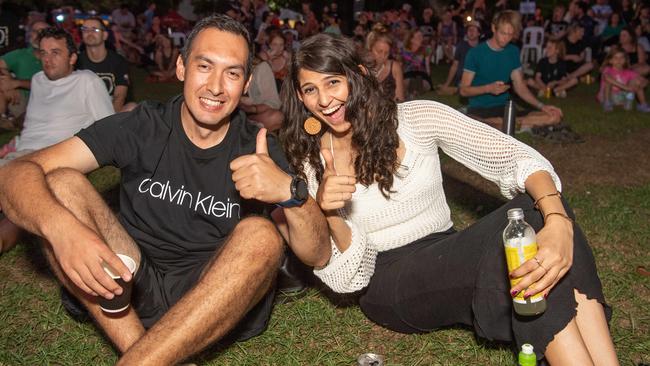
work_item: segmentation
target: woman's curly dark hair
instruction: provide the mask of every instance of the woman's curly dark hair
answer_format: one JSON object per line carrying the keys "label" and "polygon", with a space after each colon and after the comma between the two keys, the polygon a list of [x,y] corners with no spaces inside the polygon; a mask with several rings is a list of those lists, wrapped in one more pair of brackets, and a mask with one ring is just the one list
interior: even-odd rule
{"label": "woman's curly dark hair", "polygon": [[285,118],[280,133],[280,138],[292,168],[304,177],[303,168],[305,160],[316,170],[316,178],[320,183],[324,170],[320,158],[320,139],[326,128],[313,137],[304,131],[303,124],[310,114],[298,97],[301,91],[297,75],[301,69],[333,75],[343,75],[347,78],[349,91],[345,115],[345,119],[351,123],[353,131],[352,140],[353,146],[358,152],[354,164],[357,181],[365,186],[369,186],[376,181],[384,197],[388,198],[393,184],[393,176],[398,166],[397,153],[399,142],[397,131],[397,107],[394,101],[387,99],[382,95],[378,81],[366,68],[372,65],[350,39],[343,36],[321,33],[304,40],[292,58],[290,70],[281,90],[282,108]]}

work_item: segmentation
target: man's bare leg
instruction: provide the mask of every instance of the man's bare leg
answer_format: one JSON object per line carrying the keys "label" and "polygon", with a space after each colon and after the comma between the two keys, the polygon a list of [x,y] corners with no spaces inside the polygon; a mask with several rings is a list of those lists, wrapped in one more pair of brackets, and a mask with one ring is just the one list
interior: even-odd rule
{"label": "man's bare leg", "polygon": [[590,72],[593,68],[593,64],[590,62],[585,62],[585,63],[581,65],[578,69],[571,73],[567,76],[569,79],[573,78],[578,79],[582,76],[585,75]]}
{"label": "man's bare leg", "polygon": [[6,218],[3,217],[0,221],[0,254],[8,251],[13,248],[16,244],[23,230]]}
{"label": "man's bare leg", "polygon": [[[557,118],[549,114],[542,112],[536,111],[532,112],[525,116],[519,117],[518,116],[516,120],[517,124],[524,128],[529,128],[539,126],[554,125],[560,123],[560,118]],[[473,118],[489,125],[497,129],[501,130],[503,125],[503,118],[497,117],[486,118],[482,118],[474,116],[470,116]]]}
{"label": "man's bare leg", "polygon": [[565,91],[572,87],[573,87],[578,84],[578,80],[575,78],[569,78],[564,82],[559,84],[559,86],[555,88],[555,92],[558,93],[562,91]]}
{"label": "man's bare leg", "polygon": [[208,266],[196,286],[191,290],[158,321],[136,344],[132,346],[118,363],[120,365],[166,365],[174,364],[198,352],[226,335],[241,319],[266,293],[271,286],[284,251],[281,237],[271,221],[258,217],[250,217],[242,220],[236,227],[222,249]]}
{"label": "man's bare leg", "polygon": [[540,126],[553,125],[558,124],[561,120],[560,116],[555,116],[542,112],[538,111],[534,111],[527,114],[527,115],[517,118],[517,123],[521,125],[521,127],[533,127]]}
{"label": "man's bare leg", "polygon": [[502,129],[503,122],[503,118],[499,117],[495,117],[485,118],[473,115],[469,115],[471,118],[489,125],[490,126],[500,130]]}
{"label": "man's bare leg", "polygon": [[[62,205],[72,212],[75,217],[99,234],[114,252],[128,255],[134,259],[139,267],[140,259],[140,252],[133,240],[125,231],[103,199],[83,174],[71,169],[57,169],[47,175],[46,180],[52,192]],[[130,307],[128,311],[113,315],[106,314],[99,308],[98,298],[87,294],[74,285],[61,269],[49,243],[45,242],[43,246],[47,258],[55,274],[65,287],[82,302],[100,327],[122,354],[143,335],[145,331],[135,311]]]}

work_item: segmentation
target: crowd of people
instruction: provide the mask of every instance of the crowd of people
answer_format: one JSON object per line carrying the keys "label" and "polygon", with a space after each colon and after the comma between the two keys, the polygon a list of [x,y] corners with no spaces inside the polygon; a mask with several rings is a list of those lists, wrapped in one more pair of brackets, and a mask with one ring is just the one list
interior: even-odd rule
{"label": "crowd of people", "polygon": [[[491,9],[482,0],[454,2],[440,11],[425,6],[419,16],[410,5],[381,12],[359,12],[350,28],[343,23],[336,1],[319,10],[304,0],[298,18],[282,18],[262,0],[230,2],[192,27],[172,16],[165,27],[153,2],[136,17],[125,4],[113,12],[111,23],[100,17],[86,17],[79,27],[64,20],[54,26],[37,16],[27,25],[28,45],[0,56],[2,102],[5,120],[21,132],[0,150],[0,253],[12,248],[23,228],[43,238],[43,248],[55,275],[116,346],[123,364],[175,364],[219,340],[238,341],[257,335],[266,328],[273,303],[274,281],[286,244],[332,291],[359,294],[360,309],[373,321],[396,332],[419,333],[458,323],[473,327],[479,337],[515,344],[533,343],[537,357],[553,364],[618,364],[607,325],[612,312],[605,301],[589,245],[562,193],[562,183],[550,163],[534,149],[498,130],[511,90],[532,108],[517,112],[522,129],[559,125],[564,117],[562,110],[539,100],[549,94],[562,98],[584,77],[601,69],[599,98],[606,112],[618,106],[648,112],[644,91],[648,69],[642,40],[647,37],[649,8],[643,4],[572,1],[567,15],[559,5],[547,23],[539,10],[523,17],[501,0]],[[497,185],[508,203],[465,230],[455,232],[442,186],[439,149]],[[538,234],[539,253],[508,274],[500,234],[507,221],[506,211],[521,207]],[[167,101],[134,103],[129,97],[129,64],[154,64],[149,82],[180,80],[183,93]],[[115,216],[83,174],[105,165],[117,166],[121,172],[119,213]],[[528,76],[516,45],[523,27],[545,27],[545,54]],[[437,91],[467,97],[467,113],[417,97],[433,88],[430,70],[441,62],[450,64],[449,76]],[[109,299],[123,291],[101,266],[107,264],[134,286],[132,305],[120,315],[105,314],[98,305],[98,297]],[[547,313],[530,319],[513,315],[511,297],[541,295],[549,302]],[[133,276],[115,254],[128,254],[138,265]],[[521,279],[512,288],[507,277]],[[17,122],[23,105],[24,124]]]}
{"label": "crowd of people", "polygon": [[[263,86],[264,94],[250,99],[245,107],[255,121],[273,130],[279,128],[277,97],[293,53],[304,39],[319,32],[340,34],[344,28],[349,30],[358,47],[365,49],[377,66],[372,70],[384,85],[383,89],[397,101],[412,100],[423,93],[434,89],[441,94],[462,94],[462,76],[466,70],[465,59],[470,50],[493,35],[491,20],[495,12],[508,9],[508,1],[500,1],[489,7],[484,0],[466,1],[453,1],[441,8],[426,6],[416,9],[409,4],[383,11],[363,11],[356,13],[352,24],[342,26],[338,3],[334,2],[315,10],[312,1],[302,1],[300,9],[287,15],[271,9],[265,0],[222,1],[216,10],[238,20],[254,35],[256,62],[268,64],[276,83],[276,91]],[[633,109],[635,99],[637,111],[650,112],[645,96],[650,68],[647,55],[650,50],[650,6],[642,1],[622,0],[609,4],[609,0],[586,1],[573,0],[567,5],[556,5],[548,16],[538,7],[516,24],[509,42],[521,47],[527,40],[521,38],[523,29],[529,28],[543,28],[543,55],[531,63],[513,66],[522,67],[524,82],[539,98],[552,96],[562,98],[581,81],[597,80],[601,86],[596,98],[607,112],[619,105],[626,109]],[[101,24],[85,27],[82,22],[75,21],[73,8],[63,8],[65,17],[57,24],[71,34],[78,48],[85,50],[93,37],[103,41],[109,64],[124,63],[146,67],[149,72],[148,82],[176,81],[175,63],[191,24],[172,9],[161,14],[153,1],[135,15],[126,3],[112,11],[110,20],[95,18]],[[28,73],[20,69],[17,75],[13,65],[7,65],[9,74],[3,76],[0,112],[4,124],[25,112],[27,82],[38,68],[33,65]],[[130,101],[132,93],[123,94],[127,82],[120,70],[114,80],[104,79],[108,83],[119,83],[116,108]],[[513,89],[493,87],[490,92],[499,91],[502,101],[510,98],[509,89],[521,97],[522,88],[514,88],[515,82],[506,75],[501,82]],[[431,70],[442,63],[450,66],[447,79],[437,86],[432,83]],[[536,121],[533,125],[556,124],[562,119],[556,112]],[[28,34],[33,24],[47,19],[34,11],[26,20],[25,28]],[[522,109],[521,115],[544,104],[527,97],[520,98],[530,107]],[[625,61],[621,66],[612,66],[611,59],[618,50],[623,50]],[[492,118],[473,113],[474,118],[480,118],[496,126]],[[80,57],[79,68],[86,68],[88,57]],[[494,99],[487,107],[502,108]],[[469,98],[469,107],[476,107],[476,99]],[[267,67],[259,67],[257,73],[269,72]],[[116,87],[107,85],[112,97]],[[268,80],[267,75],[255,80]],[[529,124],[523,119],[524,130]],[[16,59],[6,55],[10,62]]]}

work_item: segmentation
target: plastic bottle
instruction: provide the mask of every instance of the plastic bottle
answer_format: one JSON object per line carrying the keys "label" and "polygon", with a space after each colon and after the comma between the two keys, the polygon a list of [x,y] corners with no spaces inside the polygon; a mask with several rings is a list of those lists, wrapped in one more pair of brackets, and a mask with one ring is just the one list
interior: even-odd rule
{"label": "plastic bottle", "polygon": [[518,355],[518,366],[536,366],[537,364],[533,346],[530,344],[523,344],[520,351]]}
{"label": "plastic bottle", "polygon": [[516,124],[516,113],[514,103],[512,100],[508,100],[504,109],[504,114],[502,128],[502,132],[507,134],[514,137],[515,128]]}
{"label": "plastic bottle", "polygon": [[[508,270],[510,272],[517,268],[526,261],[531,259],[536,255],[537,251],[536,237],[533,229],[524,219],[524,214],[522,208],[514,208],[507,211],[507,215],[509,222],[503,232],[503,238]],[[513,299],[513,307],[515,312],[520,315],[529,316],[541,314],[546,310],[546,301],[541,293],[536,294],[525,299],[523,296],[526,290],[521,290]],[[511,287],[515,286],[521,279],[518,278],[510,278]]]}

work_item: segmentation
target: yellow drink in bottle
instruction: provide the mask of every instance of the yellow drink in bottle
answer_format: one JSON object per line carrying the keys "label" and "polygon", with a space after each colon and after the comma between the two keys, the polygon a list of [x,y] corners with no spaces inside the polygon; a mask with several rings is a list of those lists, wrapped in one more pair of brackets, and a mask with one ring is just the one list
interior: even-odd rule
{"label": "yellow drink in bottle", "polygon": [[[509,273],[536,255],[537,251],[536,237],[533,229],[524,219],[523,209],[519,208],[515,208],[507,211],[509,223],[504,230],[503,235],[504,246],[508,269]],[[513,306],[516,313],[520,315],[537,315],[543,313],[546,309],[546,302],[541,293],[536,294],[524,300],[523,295],[525,291],[520,291],[513,299]],[[511,287],[515,286],[522,278],[510,278]]]}

